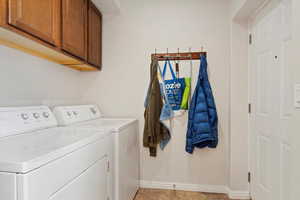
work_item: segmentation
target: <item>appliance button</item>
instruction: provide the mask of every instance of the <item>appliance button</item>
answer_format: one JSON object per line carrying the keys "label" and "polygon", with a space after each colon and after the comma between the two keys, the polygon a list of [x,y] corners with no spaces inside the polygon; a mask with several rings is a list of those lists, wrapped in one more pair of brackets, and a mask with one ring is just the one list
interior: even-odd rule
{"label": "appliance button", "polygon": [[39,113],[33,113],[33,117],[36,119],[38,119],[40,117]]}
{"label": "appliance button", "polygon": [[49,118],[49,116],[50,116],[48,112],[43,112],[43,117],[45,118]]}
{"label": "appliance button", "polygon": [[92,107],[91,109],[90,107],[91,112],[94,114],[98,113],[97,112],[96,109]]}
{"label": "appliance button", "polygon": [[24,113],[22,113],[21,116],[22,119],[25,120],[29,119],[29,118],[28,114]]}

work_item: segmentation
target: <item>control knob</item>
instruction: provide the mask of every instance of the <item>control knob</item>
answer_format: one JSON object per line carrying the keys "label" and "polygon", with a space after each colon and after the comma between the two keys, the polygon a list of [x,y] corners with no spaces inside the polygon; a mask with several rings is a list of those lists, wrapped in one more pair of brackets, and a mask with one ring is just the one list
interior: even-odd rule
{"label": "control knob", "polygon": [[22,119],[25,120],[29,119],[29,118],[28,114],[24,113],[22,113],[21,116]]}
{"label": "control knob", "polygon": [[91,112],[94,114],[98,113],[97,112],[96,109],[92,107],[91,109],[90,107]]}
{"label": "control knob", "polygon": [[49,116],[50,116],[48,112],[43,112],[43,117],[45,118],[49,118]]}
{"label": "control knob", "polygon": [[40,117],[39,113],[33,113],[33,117],[36,119],[38,119]]}

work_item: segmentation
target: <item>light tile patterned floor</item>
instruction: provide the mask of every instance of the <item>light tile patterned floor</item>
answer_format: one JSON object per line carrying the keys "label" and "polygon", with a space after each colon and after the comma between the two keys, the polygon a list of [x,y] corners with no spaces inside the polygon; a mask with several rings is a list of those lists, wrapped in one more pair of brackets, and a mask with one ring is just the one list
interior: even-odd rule
{"label": "light tile patterned floor", "polygon": [[204,193],[196,192],[178,191],[170,190],[150,189],[140,189],[136,196],[135,200],[231,200],[224,194],[218,194]]}

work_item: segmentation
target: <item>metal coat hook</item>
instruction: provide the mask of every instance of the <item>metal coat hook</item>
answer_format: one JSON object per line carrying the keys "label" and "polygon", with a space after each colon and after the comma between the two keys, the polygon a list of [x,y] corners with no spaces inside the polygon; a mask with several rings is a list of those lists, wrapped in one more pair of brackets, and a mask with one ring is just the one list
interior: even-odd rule
{"label": "metal coat hook", "polygon": [[[181,49],[177,48],[177,57],[180,57],[180,50]],[[176,63],[179,63],[179,60],[176,60]]]}
{"label": "metal coat hook", "polygon": [[[176,77],[179,78],[179,60],[176,60],[175,63],[176,73]],[[177,57],[179,58],[180,57],[179,48],[177,50],[178,52]]]}
{"label": "metal coat hook", "polygon": [[203,52],[204,48],[205,47],[201,46],[201,52],[192,52],[192,48],[190,47],[187,49],[190,51],[184,52],[180,52],[180,48],[177,48],[177,52],[173,53],[169,53],[169,48],[166,48],[166,53],[158,53],[156,47],[155,49],[155,53],[151,54],[152,58],[156,58],[159,61],[172,60],[176,62],[177,63],[179,63],[180,60],[199,60],[203,54],[205,57],[207,54],[207,52]]}

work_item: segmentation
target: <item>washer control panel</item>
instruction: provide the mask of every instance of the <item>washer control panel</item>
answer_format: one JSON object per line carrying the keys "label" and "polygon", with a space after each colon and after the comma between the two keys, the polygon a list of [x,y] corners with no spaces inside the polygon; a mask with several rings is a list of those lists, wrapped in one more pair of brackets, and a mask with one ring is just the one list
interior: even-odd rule
{"label": "washer control panel", "polygon": [[46,106],[36,106],[34,107],[0,107],[0,137],[8,136],[13,135],[29,132],[45,128],[53,127],[57,126],[57,122],[53,114],[50,109]]}
{"label": "washer control panel", "polygon": [[60,126],[65,126],[76,123],[81,122],[92,120],[96,119],[101,117],[102,115],[97,105],[80,105],[78,106],[59,106],[54,108],[54,113]]}

